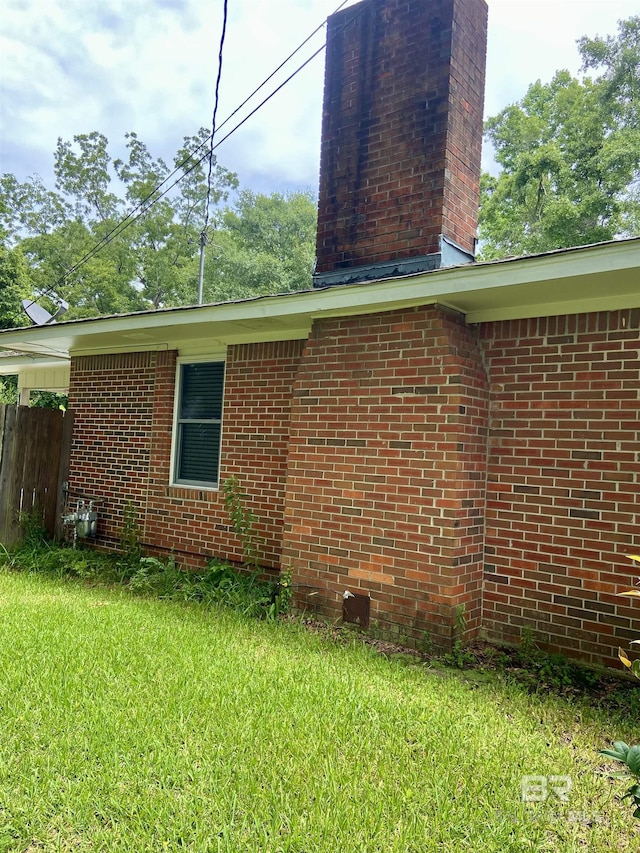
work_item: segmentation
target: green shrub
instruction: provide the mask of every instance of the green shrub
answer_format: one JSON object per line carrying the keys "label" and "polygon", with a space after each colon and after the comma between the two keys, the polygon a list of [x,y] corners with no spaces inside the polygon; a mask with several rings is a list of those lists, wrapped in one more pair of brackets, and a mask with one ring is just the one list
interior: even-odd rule
{"label": "green shrub", "polygon": [[128,579],[128,588],[134,592],[151,594],[161,598],[173,598],[181,588],[184,573],[180,570],[172,556],[164,560],[155,557],[141,556],[138,560],[137,565]]}
{"label": "green shrub", "polygon": [[45,574],[56,578],[73,577],[97,583],[121,585],[134,594],[222,605],[230,607],[250,617],[274,620],[289,610],[291,598],[291,575],[287,571],[275,578],[266,578],[257,571],[249,572],[226,562],[214,561],[203,571],[181,570],[172,556],[165,559],[141,555],[135,564],[130,554],[124,560],[122,554],[107,554],[80,547],[75,548],[39,541],[24,545],[10,552],[5,550],[3,561],[7,567],[15,570]]}
{"label": "green shrub", "polygon": [[447,665],[462,669],[474,663],[475,659],[472,653],[466,648],[463,640],[463,636],[466,628],[465,606],[462,604],[455,607],[454,614],[454,624],[453,628],[455,640],[454,640],[451,652],[445,655],[443,659]]}
{"label": "green shrub", "polygon": [[636,745],[630,747],[622,741],[614,742],[613,750],[602,750],[601,754],[611,757],[625,765],[634,779],[633,783],[621,799],[625,799],[630,798],[635,808],[633,814],[634,818],[640,818],[640,746]]}
{"label": "green shrub", "polygon": [[237,477],[233,474],[222,483],[222,488],[224,503],[234,531],[240,540],[244,562],[246,566],[258,567],[258,539],[255,527],[255,515],[245,504],[248,495],[243,492]]}
{"label": "green shrub", "polygon": [[258,571],[250,571],[242,570],[227,562],[213,560],[204,572],[190,572],[184,574],[181,591],[185,599],[219,603],[237,610],[249,616],[261,618],[274,619],[289,610],[291,595],[291,582],[290,573],[286,572],[277,578],[266,578]]}
{"label": "green shrub", "polygon": [[551,689],[561,692],[575,688],[595,688],[599,683],[601,677],[600,673],[566,657],[562,654],[543,651],[538,647],[532,627],[527,625],[523,627],[520,644],[517,650],[517,661],[526,672],[529,677],[534,677],[537,688],[544,690]]}
{"label": "green shrub", "polygon": [[118,561],[118,576],[121,581],[130,580],[139,570],[142,557],[142,547],[140,541],[141,530],[137,518],[137,509],[133,501],[126,501],[123,512],[123,524],[120,531],[120,545],[121,551]]}

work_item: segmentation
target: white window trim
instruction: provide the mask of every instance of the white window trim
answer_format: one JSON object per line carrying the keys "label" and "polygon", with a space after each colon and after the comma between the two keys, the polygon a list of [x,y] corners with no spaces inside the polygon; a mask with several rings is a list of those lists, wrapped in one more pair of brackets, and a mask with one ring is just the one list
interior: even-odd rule
{"label": "white window trim", "polygon": [[[226,385],[226,353],[221,352],[204,355],[190,356],[186,355],[178,357],[176,364],[176,368],[174,384],[174,391],[170,469],[169,486],[173,488],[186,489],[201,491],[218,492],[220,488],[220,471],[222,463],[222,456],[224,421],[224,412]],[[220,456],[218,472],[218,483],[211,485],[176,482],[176,474],[178,459],[178,430],[181,368],[183,364],[206,363],[224,363],[222,399],[220,431]]]}

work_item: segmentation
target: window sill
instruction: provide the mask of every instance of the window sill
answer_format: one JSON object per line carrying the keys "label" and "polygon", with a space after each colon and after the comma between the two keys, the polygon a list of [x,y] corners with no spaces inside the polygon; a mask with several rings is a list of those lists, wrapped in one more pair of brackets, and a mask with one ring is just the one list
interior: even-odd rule
{"label": "window sill", "polygon": [[220,491],[219,485],[213,486],[200,486],[174,483],[170,483],[166,489],[166,496],[170,498],[189,500],[195,500],[203,502],[207,502],[216,498]]}

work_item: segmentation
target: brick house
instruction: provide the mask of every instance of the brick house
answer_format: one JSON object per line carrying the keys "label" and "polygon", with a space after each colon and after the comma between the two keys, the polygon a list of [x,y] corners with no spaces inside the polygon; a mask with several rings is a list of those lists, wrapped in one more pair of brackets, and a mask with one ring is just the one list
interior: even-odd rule
{"label": "brick house", "polygon": [[467,634],[514,642],[528,625],[541,643],[591,662],[612,662],[617,646],[638,633],[633,604],[615,596],[634,580],[625,554],[637,552],[640,542],[636,511],[640,473],[638,398],[640,390],[640,238],[488,263],[473,263],[477,211],[486,25],[485,0],[366,0],[329,19],[315,289],[224,304],[164,310],[1,332],[0,349],[22,352],[0,359],[0,372],[19,373],[21,389],[68,386],[74,426],[69,482],[72,492],[102,496],[97,542],[104,547],[116,546],[127,501],[135,503],[146,549],[197,567],[216,555],[238,560],[240,552],[221,499],[219,483],[236,474],[259,521],[264,566],[292,568],[300,602],[338,618],[346,591],[369,608],[371,620],[421,641],[426,633],[443,648],[451,642],[457,612],[464,607]]}

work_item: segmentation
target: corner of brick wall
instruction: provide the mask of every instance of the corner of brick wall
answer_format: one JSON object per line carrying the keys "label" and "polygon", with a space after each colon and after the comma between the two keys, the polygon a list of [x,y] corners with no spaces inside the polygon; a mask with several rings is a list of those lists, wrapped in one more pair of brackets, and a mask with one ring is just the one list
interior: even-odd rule
{"label": "corner of brick wall", "polygon": [[456,608],[464,607],[469,637],[480,627],[487,414],[486,382],[477,343],[458,315],[427,308],[316,322],[303,356],[295,385],[286,498],[283,562],[292,567],[301,604],[333,618],[340,615],[344,590],[371,595],[371,619],[383,628],[400,632],[419,643],[427,633],[436,645],[445,649],[452,643]]}
{"label": "corner of brick wall", "polygon": [[69,393],[69,405],[74,417],[69,474],[70,500],[84,494],[98,498],[98,544],[111,549],[118,548],[125,506],[129,502],[137,508],[137,522],[143,523],[151,450],[154,404],[159,353],[154,352],[72,357]]}

